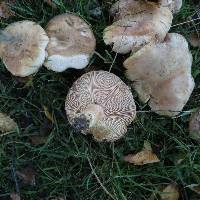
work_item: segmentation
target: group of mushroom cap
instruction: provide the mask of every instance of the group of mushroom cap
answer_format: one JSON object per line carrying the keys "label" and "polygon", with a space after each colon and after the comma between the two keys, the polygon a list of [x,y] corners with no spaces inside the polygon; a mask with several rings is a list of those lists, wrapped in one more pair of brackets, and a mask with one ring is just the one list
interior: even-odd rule
{"label": "group of mushroom cap", "polygon": [[[126,77],[132,81],[132,86],[136,90],[141,101],[149,104],[152,110],[161,115],[173,116],[179,113],[187,102],[191,94],[194,87],[194,81],[191,75],[192,56],[188,48],[188,44],[185,38],[179,34],[175,33],[168,33],[172,24],[173,14],[179,11],[182,4],[181,0],[120,0],[113,4],[110,10],[110,14],[114,19],[114,23],[105,29],[103,37],[105,44],[112,45],[113,49],[116,53],[126,54],[132,52],[131,56],[123,63],[126,70]],[[88,24],[79,17],[71,14],[63,14],[53,18],[48,24],[45,30],[40,26],[32,22],[28,21],[17,22],[10,25],[1,32],[0,39],[0,55],[7,69],[14,75],[23,77],[35,73],[44,64],[47,68],[57,72],[61,72],[69,68],[81,69],[87,66],[96,46],[95,38]],[[118,77],[110,72],[102,71],[91,71],[81,76],[73,85],[69,91],[66,100],[65,107],[68,119],[71,125],[77,130],[84,134],[91,133],[96,140],[103,141],[114,141],[122,137],[127,131],[127,127],[134,119],[136,115],[136,108],[132,93],[129,87]]]}
{"label": "group of mushroom cap", "polygon": [[9,71],[15,76],[25,77],[36,73],[43,64],[47,68],[56,72],[61,72],[69,68],[81,69],[87,66],[90,58],[94,51],[96,43],[95,38],[88,24],[78,16],[67,13],[65,14],[59,15],[50,20],[45,29],[45,30],[39,25],[31,21],[21,21],[10,24],[0,33],[0,55],[8,71]]}

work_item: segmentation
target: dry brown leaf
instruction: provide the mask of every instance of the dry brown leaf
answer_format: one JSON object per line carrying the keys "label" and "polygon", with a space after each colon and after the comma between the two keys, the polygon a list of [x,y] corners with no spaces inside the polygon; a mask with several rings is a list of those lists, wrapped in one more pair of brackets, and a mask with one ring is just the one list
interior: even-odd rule
{"label": "dry brown leaf", "polygon": [[53,123],[54,122],[53,115],[51,114],[46,106],[43,106],[44,111],[45,115],[47,118],[48,119]]}
{"label": "dry brown leaf", "polygon": [[189,37],[189,40],[190,44],[194,47],[200,47],[200,33],[194,32],[195,33],[191,33]]}
{"label": "dry brown leaf", "polygon": [[139,152],[136,154],[130,154],[124,157],[124,159],[126,162],[133,163],[135,165],[142,165],[152,163],[160,162],[160,161],[156,154],[153,153],[151,146],[149,142],[145,141],[144,144],[143,150]]}
{"label": "dry brown leaf", "polygon": [[192,114],[190,118],[189,125],[189,129],[190,137],[198,141],[200,141],[200,108],[199,110]]}
{"label": "dry brown leaf", "polygon": [[160,195],[161,199],[162,200],[178,200],[180,195],[179,194],[178,188],[177,185],[173,184],[170,184],[162,190],[162,194]]}
{"label": "dry brown leaf", "polygon": [[19,194],[15,193],[12,193],[10,196],[11,200],[20,200],[20,198]]}
{"label": "dry brown leaf", "polygon": [[192,191],[193,191],[197,193],[198,194],[200,194],[200,185],[196,184],[192,184],[186,187],[190,188]]}
{"label": "dry brown leaf", "polygon": [[51,0],[46,0],[43,2],[45,2],[49,5],[54,9],[57,9],[57,5]]}
{"label": "dry brown leaf", "polygon": [[34,186],[35,184],[35,176],[34,171],[32,167],[29,166],[19,171],[16,171],[16,174],[17,176],[21,181],[23,185],[30,185]]}
{"label": "dry brown leaf", "polygon": [[8,1],[4,1],[0,2],[0,18],[8,18],[15,15],[14,14],[14,13],[10,8],[8,4],[9,3],[14,4],[15,2],[15,0],[12,0]]}
{"label": "dry brown leaf", "polygon": [[45,144],[48,139],[48,136],[38,136],[40,135],[36,136],[38,135],[30,137],[31,143],[34,145],[38,145]]}
{"label": "dry brown leaf", "polygon": [[16,130],[17,125],[16,122],[7,115],[3,113],[0,113],[0,131],[3,133],[13,131],[15,128]]}

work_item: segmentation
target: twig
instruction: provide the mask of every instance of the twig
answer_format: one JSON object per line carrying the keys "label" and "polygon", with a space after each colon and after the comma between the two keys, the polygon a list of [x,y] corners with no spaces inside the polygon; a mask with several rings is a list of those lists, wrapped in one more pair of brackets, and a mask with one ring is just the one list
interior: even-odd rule
{"label": "twig", "polygon": [[197,19],[194,19],[184,22],[177,24],[171,26],[171,27],[175,27],[181,25],[193,22],[200,19],[200,18],[195,18]]}
{"label": "twig", "polygon": [[113,194],[110,194],[108,190],[106,188],[102,183],[96,173],[93,167],[89,158],[88,156],[87,158],[88,162],[92,171],[92,172],[94,175],[97,181],[100,185],[107,195],[109,195],[113,200],[117,200],[111,195]]}

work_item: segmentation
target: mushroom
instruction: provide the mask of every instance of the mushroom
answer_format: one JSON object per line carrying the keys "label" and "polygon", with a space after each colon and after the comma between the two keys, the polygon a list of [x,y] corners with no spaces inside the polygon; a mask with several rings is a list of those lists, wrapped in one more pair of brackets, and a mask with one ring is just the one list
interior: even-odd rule
{"label": "mushroom", "polygon": [[25,77],[37,72],[44,62],[46,54],[45,50],[49,40],[45,32],[41,26],[31,21],[24,20],[26,21],[21,21],[13,23],[7,26],[0,34],[0,55],[7,70],[11,72],[15,76]]}
{"label": "mushroom", "polygon": [[182,0],[146,0],[146,2],[151,3],[155,3],[161,6],[167,7],[173,12],[171,13],[175,13],[179,12],[182,6]]}
{"label": "mushroom", "polygon": [[76,130],[84,134],[92,134],[95,139],[99,141],[114,141],[122,137],[127,131],[127,126],[134,120],[136,113],[136,108],[134,100],[130,89],[120,78],[113,74],[106,71],[92,71],[87,73],[82,76],[74,83],[67,96],[66,101],[65,107],[67,116],[70,123]]}
{"label": "mushroom", "polygon": [[50,41],[47,48],[48,56],[47,60],[44,65],[49,69],[58,72],[64,71],[68,68],[82,69],[88,65],[90,57],[91,57],[95,49],[96,41],[94,36],[88,24],[84,20],[77,16],[71,14],[65,13],[66,14],[59,15],[53,18],[48,24],[46,28],[46,31],[50,39]]}
{"label": "mushroom", "polygon": [[146,3],[145,1],[127,0],[120,0],[114,4],[111,8],[110,13],[114,18],[114,23],[110,26],[109,26],[104,30],[104,34],[103,38],[106,45],[113,45],[113,51],[118,53],[125,54],[132,50],[134,52],[140,49],[147,44],[153,41],[163,41],[165,37],[171,26],[173,16],[169,8],[165,7],[160,7],[159,5]]}
{"label": "mushroom", "polygon": [[191,75],[192,56],[188,48],[188,44],[186,40],[182,35],[174,33],[169,33],[165,39],[162,43],[149,44],[137,52],[127,59],[124,63],[125,68],[127,69],[126,74],[127,78],[133,81],[133,86],[137,92],[142,102],[148,102],[152,110],[161,115],[173,116],[178,114],[181,111],[188,100],[193,90],[194,86],[194,81]]}

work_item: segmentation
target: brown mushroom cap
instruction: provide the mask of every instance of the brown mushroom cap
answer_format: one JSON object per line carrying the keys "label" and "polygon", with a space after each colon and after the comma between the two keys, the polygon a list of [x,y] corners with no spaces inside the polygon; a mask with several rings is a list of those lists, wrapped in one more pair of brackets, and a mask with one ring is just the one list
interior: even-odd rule
{"label": "brown mushroom cap", "polygon": [[[123,54],[130,52],[132,49],[133,53],[147,44],[153,41],[162,41],[165,37],[170,28],[172,21],[173,16],[171,12],[168,8],[164,7],[160,7],[157,5],[152,5],[147,3],[143,1],[126,0],[122,0],[112,6],[111,11],[111,15],[115,16],[115,21],[112,25],[107,27],[104,31],[104,37],[103,35],[104,42],[108,45],[113,45],[113,51]],[[127,9],[124,8],[127,2]],[[117,10],[117,5],[118,7],[118,13]]]}
{"label": "brown mushroom cap", "polygon": [[176,115],[181,111],[188,100],[191,94],[194,87],[194,81],[191,75],[192,56],[188,48],[188,44],[184,37],[178,34],[174,33],[169,33],[165,39],[162,43],[152,44],[147,45],[139,51],[134,54],[125,61],[124,65],[127,70],[126,73],[127,78],[133,81],[133,86],[138,93],[140,98],[144,102],[150,101],[148,102],[152,110],[159,114],[171,116]]}
{"label": "brown mushroom cap", "polygon": [[122,137],[127,131],[127,126],[132,122],[135,117],[136,113],[136,109],[133,97],[130,89],[120,78],[113,74],[106,71],[93,71],[83,75],[74,83],[67,96],[66,101],[65,107],[66,111],[70,124],[79,131],[80,131],[84,134],[92,134],[95,139],[101,141],[105,140],[108,141],[114,141]]}
{"label": "brown mushroom cap", "polygon": [[66,14],[59,15],[53,18],[48,24],[46,28],[46,32],[50,39],[47,49],[48,54],[48,58],[45,64],[46,67],[54,71],[61,72],[68,68],[72,68],[81,69],[87,66],[89,62],[90,56],[94,53],[96,42],[94,35],[89,26],[84,20],[77,16],[71,14],[65,13]]}
{"label": "brown mushroom cap", "polygon": [[1,34],[3,33],[3,36],[1,36],[0,48],[0,54],[3,61],[8,71],[10,71],[13,75],[23,77],[28,76],[38,71],[42,65],[45,59],[46,53],[45,49],[47,45],[49,40],[45,32],[41,26],[31,21],[22,21],[16,22],[11,24],[7,26]]}

